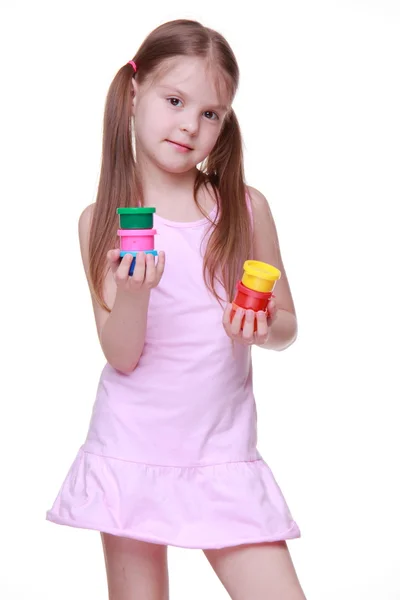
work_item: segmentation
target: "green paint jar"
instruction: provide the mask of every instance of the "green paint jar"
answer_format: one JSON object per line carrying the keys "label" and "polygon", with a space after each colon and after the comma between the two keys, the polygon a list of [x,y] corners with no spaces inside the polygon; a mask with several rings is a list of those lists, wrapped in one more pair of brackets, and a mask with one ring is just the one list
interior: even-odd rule
{"label": "green paint jar", "polygon": [[149,207],[139,207],[137,208],[117,208],[117,213],[119,216],[120,229],[153,229],[153,215],[155,212],[155,208]]}

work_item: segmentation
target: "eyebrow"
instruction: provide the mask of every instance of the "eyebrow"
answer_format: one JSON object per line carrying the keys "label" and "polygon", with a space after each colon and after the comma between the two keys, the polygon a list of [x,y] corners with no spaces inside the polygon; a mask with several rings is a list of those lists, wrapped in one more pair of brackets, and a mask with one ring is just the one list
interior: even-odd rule
{"label": "eyebrow", "polygon": [[[176,92],[179,96],[183,97],[187,97],[187,95],[181,90],[172,85],[161,85],[160,83],[159,87],[170,90],[172,92]],[[211,108],[214,108],[219,110],[223,110],[227,111],[228,110],[228,106],[224,105],[214,105],[211,104],[207,105]]]}

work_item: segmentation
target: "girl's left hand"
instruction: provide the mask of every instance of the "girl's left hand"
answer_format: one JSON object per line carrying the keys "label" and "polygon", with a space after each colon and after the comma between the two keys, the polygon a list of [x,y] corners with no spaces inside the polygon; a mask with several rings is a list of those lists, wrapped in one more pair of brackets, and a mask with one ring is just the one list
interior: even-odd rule
{"label": "girl's left hand", "polygon": [[[253,345],[251,344],[261,345],[265,344],[269,335],[269,328],[276,319],[277,309],[275,302],[272,298],[268,304],[267,310],[269,315],[267,319],[267,312],[261,311],[256,313],[252,310],[245,310],[240,308],[237,310],[232,322],[230,317],[232,309],[232,304],[230,303],[226,306],[223,317],[223,326],[228,336],[233,340],[246,345]],[[245,321],[243,329],[241,329],[242,318],[245,317]],[[255,321],[257,322],[257,331],[254,331]]]}

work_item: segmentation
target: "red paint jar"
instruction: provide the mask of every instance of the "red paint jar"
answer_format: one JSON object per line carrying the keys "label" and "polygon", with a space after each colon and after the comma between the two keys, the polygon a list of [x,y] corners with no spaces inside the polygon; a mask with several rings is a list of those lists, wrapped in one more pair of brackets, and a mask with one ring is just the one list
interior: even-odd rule
{"label": "red paint jar", "polygon": [[[256,314],[259,310],[265,312],[269,301],[273,294],[272,292],[258,292],[250,289],[245,286],[239,281],[237,284],[237,292],[233,302],[230,320],[232,321],[236,312],[239,307],[246,310],[253,310]],[[254,326],[254,331],[257,331],[257,322],[255,319]],[[245,318],[244,316],[243,319],[241,329],[243,329]]]}

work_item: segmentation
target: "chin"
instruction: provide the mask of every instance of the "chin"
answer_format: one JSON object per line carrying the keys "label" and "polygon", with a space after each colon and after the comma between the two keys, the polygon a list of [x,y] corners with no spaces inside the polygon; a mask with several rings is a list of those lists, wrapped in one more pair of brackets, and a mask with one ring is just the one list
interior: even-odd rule
{"label": "chin", "polygon": [[195,170],[196,166],[195,164],[194,166],[190,166],[182,167],[184,166],[178,167],[179,166],[173,167],[164,167],[163,169],[168,172],[174,174],[181,174],[186,173],[190,171]]}
{"label": "chin", "polygon": [[175,174],[186,173],[196,168],[198,164],[191,161],[186,163],[182,162],[180,164],[174,163],[167,161],[157,161],[158,167],[167,172]]}

